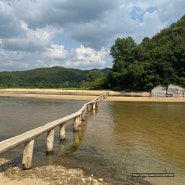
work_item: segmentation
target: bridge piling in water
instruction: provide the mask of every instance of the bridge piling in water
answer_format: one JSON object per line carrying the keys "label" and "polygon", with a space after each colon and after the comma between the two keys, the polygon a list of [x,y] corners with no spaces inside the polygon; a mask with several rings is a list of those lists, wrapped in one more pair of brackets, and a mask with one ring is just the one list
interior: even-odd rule
{"label": "bridge piling in water", "polygon": [[22,162],[23,169],[30,169],[32,165],[33,147],[34,149],[34,140],[32,140],[27,142],[26,141],[23,153],[23,157]]}
{"label": "bridge piling in water", "polygon": [[77,131],[78,129],[78,127],[81,123],[81,115],[77,116],[79,117],[74,118],[74,131]]}
{"label": "bridge piling in water", "polygon": [[47,152],[49,152],[53,151],[54,137],[54,129],[53,129],[47,132]]}
{"label": "bridge piling in water", "polygon": [[81,117],[81,121],[85,121],[86,115],[87,110],[85,109],[82,113]]}
{"label": "bridge piling in water", "polygon": [[79,143],[78,128],[82,121],[86,119],[88,112],[97,109],[99,102],[106,98],[108,96],[108,92],[107,92],[102,95],[99,96],[93,100],[83,105],[83,107],[78,111],[72,114],[67,116],[51,122],[39,127],[19,135],[0,142],[0,154],[4,153],[12,149],[17,147],[22,144],[25,144],[23,152],[22,165],[24,170],[30,169],[32,165],[33,150],[34,146],[34,142],[35,138],[43,134],[43,133],[47,133],[46,144],[47,149],[46,147],[47,152],[53,152],[54,140],[55,129],[58,125],[60,127],[59,134],[61,140],[63,140],[66,138],[65,131],[65,123],[73,119],[74,121],[73,125],[74,135],[74,142],[77,146]]}
{"label": "bridge piling in water", "polygon": [[65,131],[65,124],[61,124],[63,125],[60,125],[60,139],[63,140],[66,138]]}

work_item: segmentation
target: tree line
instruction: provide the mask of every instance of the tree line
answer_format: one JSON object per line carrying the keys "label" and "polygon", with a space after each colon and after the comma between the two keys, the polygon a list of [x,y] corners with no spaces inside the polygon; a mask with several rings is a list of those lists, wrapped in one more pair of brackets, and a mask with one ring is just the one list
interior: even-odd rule
{"label": "tree line", "polygon": [[72,88],[93,89],[100,88],[100,86],[96,87],[96,83],[100,81],[98,80],[103,78],[104,79],[107,74],[109,69],[107,68],[100,70],[96,69],[88,70],[81,70],[77,69],[67,68],[56,66],[57,67],[45,68],[41,68],[33,69],[25,71],[6,71],[0,72],[0,88]]}
{"label": "tree line", "polygon": [[112,68],[108,74],[106,81],[107,87],[116,90],[133,90],[137,91],[150,90],[154,87],[158,85],[162,85],[167,86],[171,84],[181,85],[179,86],[185,87],[185,15],[180,20],[172,24],[169,28],[165,28],[153,37],[148,39],[148,37],[144,38],[140,44],[137,44],[132,37],[122,38],[117,38],[113,46],[111,47],[110,54],[113,58],[113,64]]}

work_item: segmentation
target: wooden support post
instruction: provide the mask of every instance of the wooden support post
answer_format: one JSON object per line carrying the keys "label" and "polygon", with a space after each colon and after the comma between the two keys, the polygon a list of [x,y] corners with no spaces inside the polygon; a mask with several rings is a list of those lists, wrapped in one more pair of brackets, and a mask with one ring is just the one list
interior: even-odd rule
{"label": "wooden support post", "polygon": [[79,115],[79,125],[81,125],[82,117],[82,115]]}
{"label": "wooden support post", "polygon": [[96,101],[96,106],[98,106],[99,102],[99,97]]}
{"label": "wooden support post", "polygon": [[89,109],[89,105],[87,103],[86,107],[85,111],[86,109],[86,114],[88,114]]}
{"label": "wooden support post", "polygon": [[98,108],[99,102],[97,100],[96,104],[96,108]]}
{"label": "wooden support post", "polygon": [[94,102],[92,108],[93,106],[93,110],[97,109],[96,108],[96,106]]}
{"label": "wooden support post", "polygon": [[88,104],[87,104],[85,110],[87,115],[88,111]]}
{"label": "wooden support post", "polygon": [[74,119],[74,121],[73,130],[76,131],[78,130],[78,119],[77,121],[78,118],[78,117]]}
{"label": "wooden support post", "polygon": [[86,116],[86,109],[82,112],[81,119],[83,121],[84,121]]}
{"label": "wooden support post", "polygon": [[54,129],[53,129],[47,132],[47,152],[49,152],[53,151],[54,135]]}
{"label": "wooden support post", "polygon": [[63,140],[66,138],[65,131],[65,124],[61,124],[63,125],[60,125],[60,139]]}
{"label": "wooden support post", "polygon": [[74,131],[77,131],[78,130],[78,126],[81,124],[81,116],[79,116],[75,118],[74,121]]}
{"label": "wooden support post", "polygon": [[88,104],[88,109],[89,111],[93,110],[93,103],[89,103],[91,104]]}
{"label": "wooden support post", "polygon": [[32,140],[30,141],[25,143],[25,145],[23,153],[22,165],[24,170],[30,169],[32,165],[33,148],[34,146],[34,140]]}
{"label": "wooden support post", "polygon": [[88,104],[88,113],[91,109],[91,104]]}
{"label": "wooden support post", "polygon": [[93,105],[93,110],[95,110],[97,108],[98,104],[98,102],[95,102]]}

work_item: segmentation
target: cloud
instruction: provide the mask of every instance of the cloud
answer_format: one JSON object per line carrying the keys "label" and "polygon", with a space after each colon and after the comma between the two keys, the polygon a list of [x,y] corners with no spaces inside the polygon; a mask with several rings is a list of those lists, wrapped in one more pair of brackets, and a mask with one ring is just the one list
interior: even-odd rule
{"label": "cloud", "polygon": [[25,1],[11,0],[11,5],[15,7],[15,10],[18,17],[28,23],[29,27],[33,28],[44,27],[49,24],[52,25],[56,25],[61,26],[70,24],[75,22],[82,23],[89,22],[89,21],[101,18],[103,16],[104,12],[108,11],[117,6],[119,1],[117,0],[111,1],[113,0],[100,0],[102,1],[96,0],[90,1],[82,0],[78,0],[78,2],[75,1],[77,0],[69,0],[71,1],[63,0],[55,0],[51,1],[49,0]]}
{"label": "cloud", "polygon": [[166,0],[162,1],[163,0],[158,0],[160,4],[159,9],[158,7],[158,12],[161,22],[163,22],[164,25],[168,25],[168,26],[174,21],[175,21],[185,14],[184,9],[185,5],[185,1],[181,0],[178,0],[178,4],[177,1],[169,0],[171,1]]}
{"label": "cloud", "polygon": [[73,58],[70,59],[65,62],[64,65],[65,67],[69,67],[80,68],[78,67],[85,69],[86,67],[91,68],[99,68],[97,67],[102,68],[105,64],[105,58],[107,53],[106,49],[102,49],[99,51],[95,51],[94,49],[87,47],[82,46],[79,48],[77,48],[73,54]]}
{"label": "cloud", "polygon": [[23,70],[38,67],[48,67],[58,65],[69,67],[81,68],[85,69],[112,66],[111,59],[108,51],[117,37],[126,37],[131,36],[137,43],[141,42],[144,37],[151,37],[163,28],[168,26],[173,22],[177,21],[184,14],[185,0],[180,0],[176,1],[172,0],[152,0],[148,1],[144,0],[80,0],[73,0],[26,0],[0,0],[0,70]]}
{"label": "cloud", "polygon": [[19,52],[13,51],[9,51],[2,49],[0,49],[0,57],[1,55],[0,62],[0,71],[9,71],[24,70],[28,69],[33,68],[33,55],[30,51],[30,53],[21,51]]}
{"label": "cloud", "polygon": [[102,1],[97,0],[89,1],[83,0],[79,0],[78,3],[74,0],[67,1],[65,0],[56,0],[52,1],[48,0],[42,1],[41,0],[35,1],[18,1],[14,0],[16,1],[11,1],[12,6],[16,7],[15,9],[17,17],[27,23],[29,28],[34,29],[43,28],[48,25],[54,26],[58,28],[62,28],[63,30],[71,35],[71,37],[87,47],[101,48],[103,43],[105,45],[105,39],[103,39],[102,35],[98,36],[100,32],[105,34],[107,31],[103,25],[102,20],[107,13],[119,6],[118,0],[100,0]]}
{"label": "cloud", "polygon": [[35,30],[29,29],[27,24],[23,21],[20,21],[20,26],[24,31],[24,35],[22,34],[19,36],[12,38],[6,38],[2,40],[2,48],[6,50],[15,51],[22,51],[33,52],[46,50],[44,49],[49,46],[52,40],[53,35],[54,33],[53,29],[51,29],[47,27],[43,29],[38,28]]}
{"label": "cloud", "polygon": [[44,54],[45,56],[50,58],[59,60],[60,59],[66,59],[68,56],[68,51],[65,50],[63,45],[57,45],[53,44],[52,46],[51,44],[51,48],[48,48],[46,52]]}
{"label": "cloud", "polygon": [[87,23],[82,26],[80,25],[82,24],[76,24],[71,26],[69,30],[74,30],[70,32],[72,33],[71,34],[72,38],[76,40],[86,47],[91,47],[95,49],[101,49],[102,46],[106,46],[107,42],[108,39],[113,36],[112,35],[110,31],[109,33],[109,28],[107,24],[103,22],[101,24],[99,21],[95,21],[93,22]]}
{"label": "cloud", "polygon": [[0,1],[0,38],[12,38],[18,36],[16,35],[21,35],[23,30],[21,29],[19,21],[16,16],[14,10],[8,3],[3,3],[5,2]]}

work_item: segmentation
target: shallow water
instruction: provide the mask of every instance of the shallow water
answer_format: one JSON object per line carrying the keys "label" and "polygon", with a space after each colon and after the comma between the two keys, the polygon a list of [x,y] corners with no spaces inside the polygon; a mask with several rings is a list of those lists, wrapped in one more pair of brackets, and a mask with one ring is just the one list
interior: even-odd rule
{"label": "shallow water", "polygon": [[[185,124],[184,103],[150,103],[128,102],[102,102],[95,113],[90,111],[87,121],[83,123],[78,132],[73,132],[72,123],[67,123],[67,137],[65,141],[59,143],[58,129],[56,129],[54,153],[48,155],[45,151],[45,134],[36,139],[34,150],[33,167],[51,164],[60,164],[72,168],[82,168],[88,174],[93,174],[97,177],[101,177],[112,184],[142,184],[163,185],[167,184],[171,185],[184,184],[185,180]],[[83,105],[85,101],[57,100],[38,99],[10,98],[0,98],[0,138],[1,140],[54,120],[77,110]],[[174,173],[176,177],[134,178],[132,177],[132,173]],[[22,153],[21,147],[2,155],[8,158],[17,158],[17,161],[20,162]]]}

